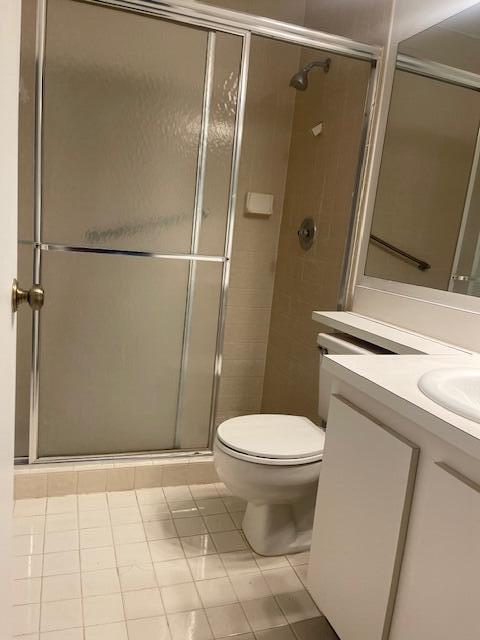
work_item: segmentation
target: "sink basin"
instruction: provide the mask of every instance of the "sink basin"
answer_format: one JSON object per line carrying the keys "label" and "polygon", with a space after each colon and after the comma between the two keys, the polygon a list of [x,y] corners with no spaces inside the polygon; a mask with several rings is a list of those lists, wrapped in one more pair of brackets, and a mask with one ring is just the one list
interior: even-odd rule
{"label": "sink basin", "polygon": [[441,406],[461,416],[480,423],[480,368],[443,368],[430,371],[423,375],[418,382],[418,387],[423,394]]}

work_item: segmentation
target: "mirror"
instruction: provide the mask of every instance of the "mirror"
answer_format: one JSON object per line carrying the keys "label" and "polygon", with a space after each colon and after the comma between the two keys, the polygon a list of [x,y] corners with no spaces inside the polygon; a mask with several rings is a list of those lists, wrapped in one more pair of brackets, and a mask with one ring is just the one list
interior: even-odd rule
{"label": "mirror", "polygon": [[371,231],[365,275],[480,297],[480,2],[474,6],[402,42],[399,47]]}

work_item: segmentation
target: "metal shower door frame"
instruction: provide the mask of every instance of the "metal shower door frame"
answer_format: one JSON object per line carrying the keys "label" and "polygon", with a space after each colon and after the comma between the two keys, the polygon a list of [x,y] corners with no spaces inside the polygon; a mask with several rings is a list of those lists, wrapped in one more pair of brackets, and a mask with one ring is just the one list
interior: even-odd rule
{"label": "metal shower door frame", "polygon": [[[43,112],[47,0],[37,0],[36,31],[35,80],[34,202],[33,283],[40,283],[42,271],[42,252],[48,251],[76,252],[109,255],[125,255],[172,260],[184,260],[189,262],[189,271],[186,294],[186,309],[183,332],[181,366],[176,404],[175,444],[178,445],[178,431],[185,371],[187,364],[196,266],[198,262],[215,262],[223,264],[219,318],[220,324],[224,313],[223,300],[228,288],[229,266],[230,261],[239,164],[248,75],[250,32],[227,26],[223,29],[205,20],[187,19],[178,21],[175,15],[147,12],[153,18],[178,22],[185,26],[204,28],[208,32],[207,41],[201,122],[198,151],[190,253],[160,253],[93,247],[63,245],[42,242],[41,232],[42,222],[42,166]],[[201,226],[209,121],[213,83],[216,32],[222,32],[242,38],[242,45],[239,63],[239,77],[234,137],[231,163],[226,236],[223,255],[202,255],[197,253]],[[57,461],[151,456],[153,452],[138,452],[106,455],[102,454],[38,457],[39,433],[39,410],[40,360],[39,353],[41,318],[40,311],[34,311],[32,321],[32,355],[30,385],[29,463],[53,462]],[[88,4],[94,4],[111,8],[122,8],[124,3],[108,2],[101,0],[74,0]],[[214,377],[218,377],[221,366],[221,358],[218,352],[221,332],[219,326],[215,358]],[[180,453],[177,448],[154,453],[159,456]],[[210,443],[210,428],[208,438]]]}
{"label": "metal shower door frame", "polygon": [[[29,463],[139,458],[184,457],[210,455],[215,429],[215,420],[222,363],[223,346],[237,195],[237,191],[247,92],[251,39],[253,35],[371,62],[370,89],[368,93],[365,123],[365,133],[359,156],[359,177],[354,196],[354,218],[358,215],[359,202],[365,179],[365,171],[369,141],[372,131],[373,115],[379,71],[378,63],[382,58],[383,47],[363,43],[347,38],[267,18],[185,0],[170,1],[160,0],[71,0],[78,2],[117,9],[154,17],[208,30],[210,53],[207,52],[206,79],[209,72],[208,60],[215,45],[215,31],[242,37],[237,106],[232,155],[224,252],[223,256],[204,256],[192,253],[198,245],[199,214],[201,215],[201,198],[197,199],[197,189],[204,189],[199,171],[204,173],[205,162],[199,147],[195,210],[198,219],[192,221],[191,254],[171,254],[124,251],[94,247],[75,247],[41,243],[42,190],[42,163],[43,88],[45,56],[46,8],[48,0],[37,0],[37,16],[35,70],[35,137],[34,152],[35,164],[34,187],[34,283],[39,283],[41,275],[41,252],[45,250],[145,256],[190,261],[182,360],[182,369],[177,402],[177,431],[181,407],[178,403],[181,391],[183,368],[188,359],[188,342],[191,304],[197,261],[223,262],[223,266],[211,405],[208,450],[169,450],[140,453],[109,454],[50,457],[38,458],[39,378],[39,341],[40,319],[39,312],[33,312],[33,334],[30,405]],[[204,110],[208,104],[208,97],[204,87]],[[347,253],[352,241],[350,236],[347,241]],[[201,137],[206,138],[204,131]]]}

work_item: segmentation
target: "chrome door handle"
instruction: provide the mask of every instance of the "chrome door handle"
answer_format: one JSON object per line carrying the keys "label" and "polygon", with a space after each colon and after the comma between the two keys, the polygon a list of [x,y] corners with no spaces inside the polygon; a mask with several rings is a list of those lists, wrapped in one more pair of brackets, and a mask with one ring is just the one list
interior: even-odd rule
{"label": "chrome door handle", "polygon": [[39,311],[42,307],[44,303],[44,289],[38,284],[34,285],[28,290],[20,288],[16,279],[14,279],[12,287],[12,308],[13,312],[16,312],[21,304],[28,302],[33,311]]}

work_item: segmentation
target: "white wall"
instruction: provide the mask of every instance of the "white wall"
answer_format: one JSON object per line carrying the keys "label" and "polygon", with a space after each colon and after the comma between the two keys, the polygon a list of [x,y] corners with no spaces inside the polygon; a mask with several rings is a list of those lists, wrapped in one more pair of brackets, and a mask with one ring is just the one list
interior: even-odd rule
{"label": "white wall", "polygon": [[[480,301],[466,300],[464,296],[408,285],[401,288],[395,287],[395,295],[389,294],[390,283],[369,278],[363,276],[376,191],[394,73],[396,53],[399,42],[477,3],[470,0],[396,0],[393,8],[389,36],[385,46],[385,54],[380,75],[380,88],[373,128],[367,171],[367,178],[362,197],[360,215],[356,225],[352,258],[350,266],[349,281],[353,297],[349,301],[349,306],[353,311],[430,335],[424,328],[436,324],[438,338],[456,345],[461,332],[451,321],[443,323],[441,315],[445,306],[470,309],[469,313],[480,313]],[[403,313],[406,297],[415,300],[428,300],[430,304],[421,303],[416,312]],[[472,335],[463,333],[463,345],[480,351],[480,335],[476,338]],[[420,313],[423,321],[421,325],[416,322]],[[375,298],[375,306],[371,304],[372,294]],[[464,315],[463,310],[459,317],[459,323]]]}
{"label": "white wall", "polygon": [[20,16],[21,3],[17,0],[3,0],[1,4],[0,34],[0,210],[2,229],[2,249],[0,253],[0,352],[1,356],[0,377],[0,580],[0,605],[1,637],[6,639],[11,637],[12,608],[11,603],[11,528],[13,481],[13,454],[15,391],[15,326],[11,311],[11,292],[12,280],[16,272],[17,212],[17,159],[18,137],[18,103]]}

